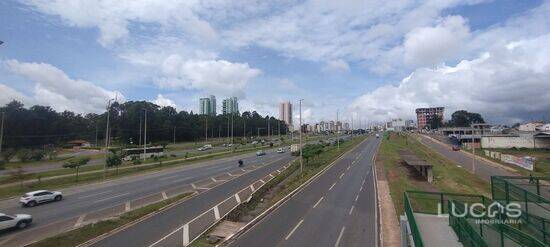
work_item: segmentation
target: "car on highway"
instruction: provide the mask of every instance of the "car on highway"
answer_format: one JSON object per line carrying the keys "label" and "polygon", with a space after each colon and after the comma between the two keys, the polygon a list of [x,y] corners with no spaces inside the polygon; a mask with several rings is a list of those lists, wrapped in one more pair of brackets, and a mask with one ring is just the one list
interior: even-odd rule
{"label": "car on highway", "polygon": [[2,213],[0,213],[0,230],[4,230],[16,228],[21,229],[25,228],[31,224],[32,220],[32,216],[27,214],[20,214],[10,215]]}
{"label": "car on highway", "polygon": [[378,133],[375,135],[377,139],[378,138],[380,137]]}
{"label": "car on highway", "polygon": [[262,150],[260,150],[256,152],[257,157],[258,156],[261,156],[266,155],[266,152]]}
{"label": "car on highway", "polygon": [[258,144],[258,141],[253,141],[251,144],[256,145],[254,144]]}
{"label": "car on highway", "polygon": [[211,149],[212,149],[212,145],[211,144],[207,144],[203,146],[198,148],[197,150],[200,151],[205,151]]}
{"label": "car on highway", "polygon": [[26,193],[22,196],[21,196],[19,201],[22,206],[31,207],[35,206],[40,203],[55,201],[61,201],[63,197],[61,192],[57,191],[37,190],[38,191],[34,191]]}
{"label": "car on highway", "polygon": [[277,153],[285,153],[285,149],[283,148],[278,148]]}

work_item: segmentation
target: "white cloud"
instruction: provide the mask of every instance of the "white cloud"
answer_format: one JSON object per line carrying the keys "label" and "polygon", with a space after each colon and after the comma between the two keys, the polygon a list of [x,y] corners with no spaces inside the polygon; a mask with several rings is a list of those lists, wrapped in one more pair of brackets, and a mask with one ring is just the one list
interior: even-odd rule
{"label": "white cloud", "polygon": [[345,72],[349,72],[350,70],[348,63],[341,59],[335,59],[337,60],[332,60],[327,62],[323,70],[326,72],[334,72],[338,73]]}
{"label": "white cloud", "polygon": [[352,108],[360,111],[375,120],[382,121],[392,117],[402,117],[413,118],[415,107],[444,106],[449,114],[456,110],[463,109],[481,113],[489,119],[513,122],[519,118],[528,119],[550,113],[550,46],[550,33],[535,38],[518,40],[511,45],[504,45],[492,47],[489,51],[472,60],[464,60],[455,66],[444,66],[433,69],[425,68],[417,69],[408,77],[404,79],[397,85],[389,85],[381,87],[360,97],[352,104]]}
{"label": "white cloud", "polygon": [[242,95],[244,87],[254,78],[262,73],[259,69],[252,68],[246,63],[234,63],[224,60],[192,60],[184,61],[180,56],[171,56],[165,60],[162,66],[164,77],[157,80],[157,84],[162,88],[183,89],[197,89],[220,93],[227,95]]}
{"label": "white cloud", "polygon": [[169,106],[177,109],[177,107],[175,101],[172,100],[163,96],[162,94],[158,94],[156,99],[152,102],[155,104],[163,107],[165,106]]}
{"label": "white cloud", "polygon": [[0,105],[2,106],[14,100],[21,102],[27,102],[28,98],[24,95],[18,91],[10,87],[3,84],[0,84],[0,92],[2,92],[0,95]]}
{"label": "white cloud", "polygon": [[434,27],[423,27],[414,29],[405,36],[404,47],[404,60],[405,64],[415,67],[422,66],[432,66],[454,58],[462,51],[466,44],[470,35],[469,28],[466,23],[466,20],[460,16],[450,16],[445,18],[438,24]]}
{"label": "white cloud", "polygon": [[71,79],[61,70],[49,64],[43,63],[26,63],[15,60],[8,60],[5,63],[9,71],[13,73],[24,77],[35,83],[31,102],[24,102],[26,103],[48,105],[59,111],[69,110],[77,113],[102,112],[105,108],[108,100],[117,97],[118,100],[124,101],[124,97],[121,93],[104,89],[91,82],[79,79]]}

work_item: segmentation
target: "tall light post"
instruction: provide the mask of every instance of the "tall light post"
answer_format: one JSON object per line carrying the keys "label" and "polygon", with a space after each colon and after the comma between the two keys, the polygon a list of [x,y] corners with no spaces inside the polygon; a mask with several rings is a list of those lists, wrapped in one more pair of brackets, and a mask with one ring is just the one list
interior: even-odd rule
{"label": "tall light post", "polygon": [[303,171],[303,155],[302,148],[303,150],[302,143],[302,115],[301,108],[303,99],[300,99],[299,102],[299,131],[300,135],[299,139],[300,155],[300,173],[304,172]]}
{"label": "tall light post", "polygon": [[144,137],[143,148],[144,154],[143,158],[145,161],[146,157],[146,153],[147,137],[147,111],[146,109],[142,109],[145,111],[144,118]]}
{"label": "tall light post", "polygon": [[339,109],[337,109],[337,115],[336,122],[335,126],[336,124],[337,140],[337,150],[339,150],[339,134],[340,130],[338,122],[339,120]]}
{"label": "tall light post", "polygon": [[5,112],[1,112],[2,116],[0,128],[0,155],[2,152],[3,136],[4,124]]}
{"label": "tall light post", "polygon": [[105,160],[103,172],[103,179],[107,178],[106,177],[107,167],[107,163],[109,148],[110,141],[108,140],[110,139],[109,134],[109,129],[110,113],[111,101],[115,100],[113,99],[109,99],[107,107],[107,118],[106,125],[105,144],[106,149],[105,154]]}

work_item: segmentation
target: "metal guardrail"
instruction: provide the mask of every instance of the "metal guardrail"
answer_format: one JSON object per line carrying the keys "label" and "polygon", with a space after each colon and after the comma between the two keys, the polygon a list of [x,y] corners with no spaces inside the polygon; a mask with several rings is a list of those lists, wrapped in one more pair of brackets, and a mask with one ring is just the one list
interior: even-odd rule
{"label": "metal guardrail", "polygon": [[408,197],[408,193],[406,191],[404,194],[404,208],[411,231],[413,238],[414,246],[417,247],[422,247],[424,246],[421,234],[420,233],[415,219],[413,210]]}
{"label": "metal guardrail", "polygon": [[457,235],[464,246],[480,247],[493,246],[500,246],[502,247],[511,245],[537,247],[548,246],[536,238],[522,231],[507,224],[500,222],[507,219],[504,215],[499,215],[495,218],[483,217],[478,217],[482,211],[477,208],[470,208],[463,203],[455,200],[449,200],[449,211],[453,210],[453,213],[449,214],[449,222]]}

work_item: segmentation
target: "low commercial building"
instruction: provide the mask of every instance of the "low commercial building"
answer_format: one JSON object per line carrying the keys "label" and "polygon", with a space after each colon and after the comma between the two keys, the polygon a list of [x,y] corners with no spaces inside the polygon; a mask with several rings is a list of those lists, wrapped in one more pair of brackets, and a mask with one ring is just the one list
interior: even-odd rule
{"label": "low commercial building", "polygon": [[490,135],[492,134],[485,135],[481,137],[481,148],[493,149],[500,148],[504,149],[513,148],[533,148],[550,149],[550,132],[519,132],[515,134],[498,134]]}

